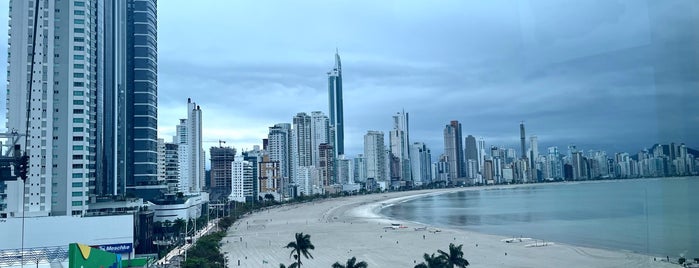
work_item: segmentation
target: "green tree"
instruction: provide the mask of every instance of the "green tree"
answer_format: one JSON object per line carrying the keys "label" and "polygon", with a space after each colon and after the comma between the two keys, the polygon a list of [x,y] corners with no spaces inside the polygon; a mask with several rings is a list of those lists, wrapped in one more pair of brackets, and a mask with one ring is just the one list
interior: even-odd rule
{"label": "green tree", "polygon": [[368,266],[368,264],[366,262],[362,261],[357,263],[356,261],[357,261],[355,257],[351,257],[353,258],[348,259],[345,266],[337,262],[332,265],[332,268],[367,268]]}
{"label": "green tree", "polygon": [[301,233],[295,233],[295,241],[289,242],[286,248],[291,248],[290,257],[293,257],[295,260],[297,265],[296,267],[300,268],[302,264],[301,255],[308,259],[309,258],[314,258],[310,252],[310,250],[316,249],[310,240],[310,235]]}
{"label": "green tree", "polygon": [[179,235],[179,234],[183,233],[185,228],[186,222],[185,220],[181,218],[177,218],[173,223],[174,230],[178,237]]}
{"label": "green tree", "polygon": [[443,268],[447,267],[447,262],[444,256],[441,255],[435,256],[435,254],[430,255],[426,253],[423,256],[423,257],[425,261],[415,266],[414,268]]}
{"label": "green tree", "polygon": [[462,256],[464,255],[462,249],[463,244],[456,246],[452,243],[450,243],[449,248],[449,254],[441,250],[438,250],[439,254],[445,258],[447,266],[448,268],[458,267],[462,268],[468,266],[469,262]]}

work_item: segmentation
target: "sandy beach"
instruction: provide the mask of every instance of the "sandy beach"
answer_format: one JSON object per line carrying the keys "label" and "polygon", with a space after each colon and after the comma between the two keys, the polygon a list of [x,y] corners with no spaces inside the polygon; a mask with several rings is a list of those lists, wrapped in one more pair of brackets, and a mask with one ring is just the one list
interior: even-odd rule
{"label": "sandy beach", "polygon": [[[229,260],[228,267],[279,267],[280,262],[288,266],[293,261],[289,256],[290,250],[283,247],[294,239],[294,233],[301,232],[309,234],[316,249],[311,252],[315,259],[303,260],[304,267],[329,267],[336,261],[343,263],[353,256],[368,263],[370,267],[411,267],[421,262],[423,253],[435,253],[438,249],[447,250],[449,243],[463,244],[464,257],[471,263],[470,267],[678,267],[677,265],[656,261],[652,257],[633,253],[572,246],[554,242],[547,246],[539,247],[527,246],[537,243],[533,240],[511,243],[504,242],[508,237],[497,236],[388,219],[375,213],[382,207],[420,196],[475,189],[441,189],[355,196],[323,200],[307,203],[282,206],[251,214],[240,220],[232,227],[223,241],[222,251]],[[387,229],[391,224],[401,224],[408,228]]]}

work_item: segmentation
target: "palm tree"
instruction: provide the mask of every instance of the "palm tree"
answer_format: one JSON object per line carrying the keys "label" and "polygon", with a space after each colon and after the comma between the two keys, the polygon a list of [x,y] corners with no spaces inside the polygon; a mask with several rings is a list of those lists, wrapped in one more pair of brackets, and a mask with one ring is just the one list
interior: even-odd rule
{"label": "palm tree", "polygon": [[346,265],[343,265],[338,262],[334,263],[332,266],[332,268],[367,268],[368,266],[368,264],[366,262],[362,261],[358,263],[356,263],[356,258],[355,257],[349,258],[346,263]]}
{"label": "palm tree", "polygon": [[426,252],[423,256],[423,257],[425,261],[415,266],[414,268],[443,268],[447,267],[447,261],[445,257],[441,255],[435,256],[435,254],[429,255]]}
{"label": "palm tree", "polygon": [[449,248],[449,253],[439,250],[440,255],[444,257],[446,261],[447,267],[453,268],[454,267],[458,267],[462,268],[468,266],[469,262],[462,256],[464,255],[462,249],[463,244],[456,246],[452,243],[450,243]]}
{"label": "palm tree", "polygon": [[[301,258],[301,254],[308,259],[309,258],[313,258],[309,250],[315,249],[314,245],[310,242],[310,235],[301,233],[295,233],[295,241],[290,242],[285,248],[291,248],[290,257],[293,257],[296,261],[296,268],[300,268],[302,264]],[[294,267],[293,264],[290,268]]]}

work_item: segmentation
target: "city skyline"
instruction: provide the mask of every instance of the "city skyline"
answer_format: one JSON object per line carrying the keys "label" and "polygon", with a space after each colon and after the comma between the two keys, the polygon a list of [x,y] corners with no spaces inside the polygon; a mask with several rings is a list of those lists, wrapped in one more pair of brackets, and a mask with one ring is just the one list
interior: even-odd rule
{"label": "city skyline", "polygon": [[[697,110],[690,105],[697,97],[696,85],[698,60],[683,55],[696,55],[697,48],[689,46],[695,34],[670,18],[697,21],[697,16],[686,11],[697,4],[689,2],[657,3],[608,3],[594,7],[584,3],[576,3],[578,12],[591,16],[592,22],[585,22],[572,15],[567,19],[571,27],[545,26],[546,20],[563,15],[548,14],[542,2],[517,4],[455,3],[435,7],[412,3],[399,6],[388,3],[337,4],[322,6],[300,2],[313,16],[301,16],[282,13],[285,3],[273,8],[258,2],[253,10],[247,3],[217,3],[232,7],[213,10],[205,6],[187,8],[192,17],[204,12],[233,12],[239,20],[226,21],[238,42],[213,42],[236,46],[231,49],[203,49],[199,43],[216,46],[194,30],[216,15],[202,16],[202,21],[182,20],[178,1],[163,1],[158,5],[159,37],[159,138],[174,136],[174,123],[180,118],[183,98],[192,97],[208,109],[203,122],[204,149],[215,146],[219,138],[240,149],[251,149],[267,135],[266,128],[280,122],[289,122],[297,112],[327,111],[327,70],[333,63],[332,52],[338,46],[344,61],[344,101],[346,154],[352,157],[363,151],[362,138],[367,130],[390,131],[392,113],[404,109],[412,114],[411,131],[412,140],[426,142],[435,158],[443,151],[441,130],[446,121],[457,120],[463,124],[463,134],[485,139],[487,144],[516,148],[519,142],[517,122],[525,120],[528,135],[536,135],[541,148],[574,144],[581,148],[634,153],[655,143],[684,142],[691,148],[697,148]],[[348,25],[349,17],[325,11],[341,8],[358,12],[367,7],[369,11],[360,11],[370,19],[355,26]],[[258,9],[270,10],[270,14],[254,19],[245,14]],[[680,5],[678,13],[667,14],[661,6]],[[268,27],[290,16],[298,23]],[[266,88],[264,102],[249,95]],[[270,49],[283,40],[292,40],[285,49]],[[186,39],[203,41],[194,43],[181,41],[182,31],[192,33]],[[468,19],[464,15],[488,10],[488,17],[475,15]],[[425,33],[437,25],[449,25],[445,30]],[[423,41],[411,36],[411,29],[421,34]],[[452,33],[470,37],[471,45]],[[491,25],[490,33],[475,26]],[[261,30],[272,32],[262,36],[254,33]],[[7,6],[2,6],[0,15],[7,15]],[[326,20],[331,13],[340,17],[334,20]],[[7,50],[6,42],[0,42],[0,48]],[[274,21],[265,16],[280,16]],[[665,49],[664,44],[671,44],[673,49]],[[308,26],[303,32],[295,27]],[[621,31],[628,35],[613,36]]]}

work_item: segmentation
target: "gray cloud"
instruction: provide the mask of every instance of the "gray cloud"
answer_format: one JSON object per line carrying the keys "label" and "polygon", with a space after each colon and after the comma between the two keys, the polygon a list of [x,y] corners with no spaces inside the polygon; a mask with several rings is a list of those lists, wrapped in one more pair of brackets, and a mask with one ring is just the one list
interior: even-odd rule
{"label": "gray cloud", "polygon": [[[436,157],[443,151],[442,130],[451,119],[462,121],[464,133],[485,138],[488,144],[519,148],[518,122],[525,119],[528,133],[539,137],[540,147],[576,145],[585,149],[635,152],[656,142],[684,142],[695,148],[699,148],[699,58],[699,3],[691,0],[655,1],[441,1],[437,4],[419,1],[214,1],[193,5],[188,0],[159,1],[159,134],[164,137],[172,136],[178,118],[185,116],[186,98],[192,97],[203,108],[206,146],[216,145],[215,140],[224,139],[230,145],[248,149],[266,136],[267,127],[279,122],[290,122],[294,113],[327,110],[327,71],[332,67],[334,50],[338,46],[343,60],[346,136],[346,150],[352,155],[362,152],[363,135],[368,130],[390,130],[392,114],[403,109],[411,113],[411,140],[427,142]],[[6,42],[0,41],[0,46],[6,50]]]}

